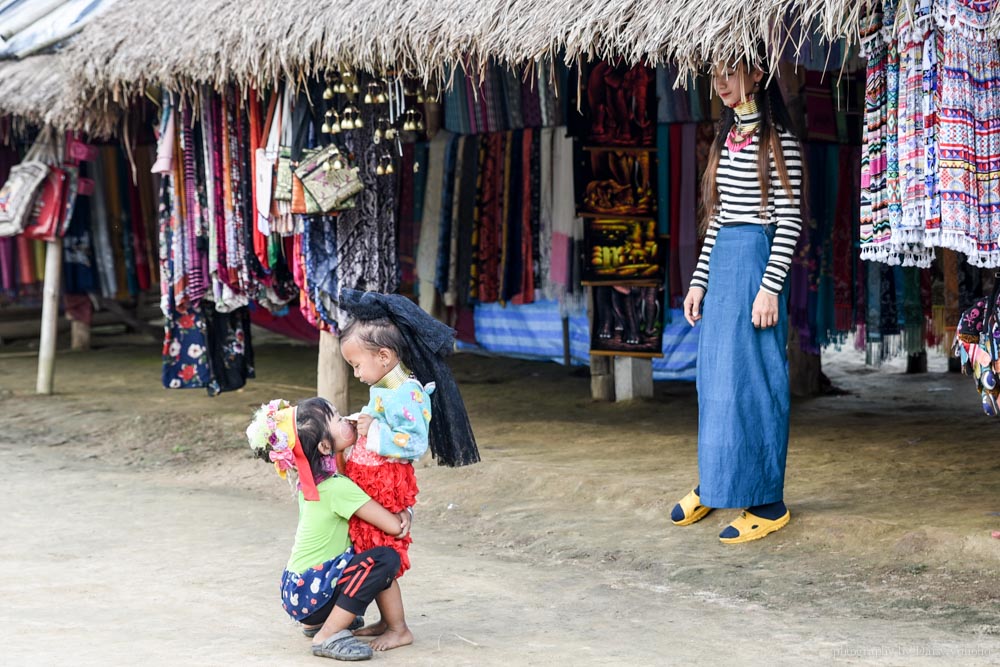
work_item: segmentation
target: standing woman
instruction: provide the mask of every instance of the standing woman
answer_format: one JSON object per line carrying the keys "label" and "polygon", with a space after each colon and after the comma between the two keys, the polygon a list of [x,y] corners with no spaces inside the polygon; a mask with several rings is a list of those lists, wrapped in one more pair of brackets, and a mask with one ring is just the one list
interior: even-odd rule
{"label": "standing woman", "polygon": [[791,122],[776,81],[768,81],[767,72],[743,62],[717,67],[713,86],[725,105],[702,185],[705,208],[705,240],[684,306],[685,317],[692,326],[701,319],[697,367],[699,484],[672,509],[671,520],[681,526],[696,523],[714,508],[744,508],[719,537],[728,545],[758,539],[785,526],[791,517],[782,499],[789,428],[790,395],[786,350],[787,333],[786,278],[801,229],[800,194],[804,174],[799,143],[789,130]]}

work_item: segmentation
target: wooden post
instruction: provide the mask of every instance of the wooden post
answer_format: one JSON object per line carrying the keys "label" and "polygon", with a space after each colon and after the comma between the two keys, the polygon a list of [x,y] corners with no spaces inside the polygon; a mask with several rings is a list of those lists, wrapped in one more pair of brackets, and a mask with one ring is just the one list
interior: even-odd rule
{"label": "wooden post", "polygon": [[823,380],[820,355],[804,352],[801,348],[799,333],[794,327],[790,327],[787,351],[789,370],[790,392],[792,396],[803,397],[818,396],[823,392]]}
{"label": "wooden post", "polygon": [[330,401],[342,415],[350,414],[349,392],[351,373],[350,368],[340,353],[340,339],[327,331],[321,331],[319,349],[317,375],[317,395]]}
{"label": "wooden post", "polygon": [[86,351],[90,349],[91,337],[91,328],[90,324],[76,320],[71,320],[71,349],[74,351]]}
{"label": "wooden post", "polygon": [[590,355],[591,386],[592,398],[596,401],[600,401],[611,402],[615,400],[615,384],[612,357],[601,355]]}
{"label": "wooden post", "polygon": [[53,393],[54,375],[54,368],[59,310],[59,299],[61,290],[62,238],[47,243],[45,260],[42,315],[39,350],[36,392],[40,394],[49,394]]}
{"label": "wooden post", "polygon": [[651,398],[653,394],[652,359],[623,356],[615,356],[614,361],[614,379],[615,401],[619,402],[641,398]]}

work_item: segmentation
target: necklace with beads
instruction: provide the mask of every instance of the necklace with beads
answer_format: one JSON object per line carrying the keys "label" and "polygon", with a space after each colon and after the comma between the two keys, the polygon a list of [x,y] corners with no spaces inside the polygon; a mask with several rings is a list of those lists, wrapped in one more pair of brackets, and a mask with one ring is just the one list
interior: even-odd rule
{"label": "necklace with beads", "polygon": [[760,125],[760,120],[756,100],[752,98],[741,103],[734,108],[735,118],[735,124],[730,130],[726,138],[726,146],[731,153],[736,153],[744,149],[752,143],[753,137]]}

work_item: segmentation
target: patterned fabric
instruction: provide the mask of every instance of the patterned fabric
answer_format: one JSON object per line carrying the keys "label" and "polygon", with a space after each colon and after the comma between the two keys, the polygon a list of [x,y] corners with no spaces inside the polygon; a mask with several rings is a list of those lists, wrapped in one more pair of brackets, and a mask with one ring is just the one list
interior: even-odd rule
{"label": "patterned fabric", "polygon": [[300,573],[284,570],[281,580],[281,588],[282,606],[293,620],[299,620],[306,617],[325,606],[331,599],[341,575],[355,554],[353,546],[343,553],[333,559]]}
{"label": "patterned fabric", "polygon": [[861,258],[906,266],[929,267],[935,246],[962,251],[975,266],[994,267],[1000,263],[1000,44],[985,35],[993,3],[974,0],[919,0],[910,12],[896,12],[896,2],[883,3],[882,14],[869,17],[862,26],[863,43],[868,59],[864,145],[862,157]]}

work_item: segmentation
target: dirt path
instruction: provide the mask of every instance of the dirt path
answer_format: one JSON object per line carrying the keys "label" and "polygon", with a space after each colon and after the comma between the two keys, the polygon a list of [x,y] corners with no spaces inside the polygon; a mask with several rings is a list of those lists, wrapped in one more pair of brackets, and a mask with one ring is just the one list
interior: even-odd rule
{"label": "dirt path", "polygon": [[[386,665],[788,664],[981,665],[1000,663],[999,552],[985,529],[997,523],[997,441],[952,443],[942,416],[965,403],[950,398],[965,382],[935,376],[895,385],[847,373],[841,378],[856,395],[796,405],[788,496],[796,519],[789,528],[763,542],[734,549],[720,546],[714,536],[730,517],[723,511],[684,531],[668,525],[662,515],[694,470],[692,391],[683,385],[662,385],[656,404],[598,407],[585,399],[586,380],[551,366],[459,358],[457,362],[486,462],[463,471],[423,468],[412,572],[402,580],[416,645],[375,658]],[[16,388],[30,385],[33,360],[0,356],[0,501],[5,510],[0,543],[0,665],[162,665],[318,664],[276,601],[277,580],[294,531],[294,506],[263,465],[246,458],[240,436],[251,407],[276,392],[297,400],[312,382],[309,350],[281,346],[258,352],[267,382],[211,401],[198,394],[165,392],[156,386],[156,359],[147,348],[120,347],[82,356],[60,356],[59,397],[37,398]],[[921,412],[895,411],[893,427],[873,419],[906,394],[920,396]]]}

